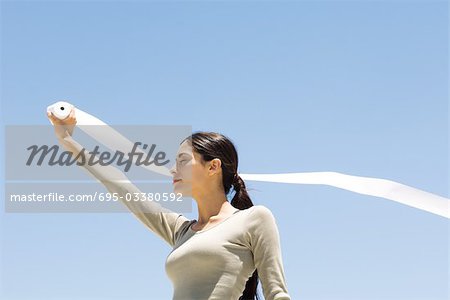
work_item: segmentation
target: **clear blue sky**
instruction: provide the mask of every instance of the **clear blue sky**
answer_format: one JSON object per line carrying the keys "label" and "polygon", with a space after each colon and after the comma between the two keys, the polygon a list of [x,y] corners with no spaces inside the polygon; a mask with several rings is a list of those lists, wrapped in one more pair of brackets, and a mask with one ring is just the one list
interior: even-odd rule
{"label": "clear blue sky", "polygon": [[[2,124],[48,124],[44,111],[48,104],[64,99],[112,124],[192,125],[194,130],[218,131],[232,137],[240,156],[239,172],[260,173],[334,171],[354,175],[390,179],[443,196],[449,197],[448,90],[448,3],[444,1],[326,1],[247,2],[235,1],[208,2],[100,1],[47,2],[1,1],[1,76]],[[254,203],[264,205],[271,209],[278,222],[288,287],[293,300],[443,300],[449,297],[448,280],[449,222],[444,218],[381,198],[366,196],[327,186],[248,182]],[[2,208],[2,299],[64,300],[135,299],[171,299],[172,286],[164,271],[164,261],[171,248],[129,214],[6,214]],[[190,218],[197,218],[195,203]]]}

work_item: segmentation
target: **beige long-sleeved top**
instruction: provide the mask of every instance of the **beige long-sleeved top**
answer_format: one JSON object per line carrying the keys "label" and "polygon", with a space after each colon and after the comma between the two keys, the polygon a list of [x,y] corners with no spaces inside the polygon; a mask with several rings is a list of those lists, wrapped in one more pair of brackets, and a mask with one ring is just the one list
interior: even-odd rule
{"label": "beige long-sleeved top", "polygon": [[[172,249],[166,259],[165,268],[174,288],[173,300],[237,300],[242,295],[247,281],[256,268],[261,281],[263,293],[266,300],[286,300],[290,299],[287,288],[282,259],[279,234],[275,218],[267,207],[260,205],[253,206],[244,210],[238,210],[224,220],[212,227],[199,231],[195,231],[190,227],[197,220],[190,220],[183,215],[163,207],[158,202],[144,201],[122,201],[144,225],[170,245]],[[118,193],[124,200],[127,193],[142,193],[119,169],[112,166],[88,165],[82,165],[112,193]],[[66,141],[77,144],[72,138],[66,138]]]}

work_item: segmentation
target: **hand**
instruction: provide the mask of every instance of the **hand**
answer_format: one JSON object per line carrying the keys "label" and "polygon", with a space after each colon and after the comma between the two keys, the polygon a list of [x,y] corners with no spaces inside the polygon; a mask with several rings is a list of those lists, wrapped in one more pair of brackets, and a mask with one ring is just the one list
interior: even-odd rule
{"label": "hand", "polygon": [[54,125],[55,133],[58,139],[63,139],[68,136],[71,136],[77,123],[77,121],[75,115],[75,108],[73,108],[70,113],[68,117],[63,120],[60,119],[55,116],[51,112],[47,112],[47,115],[53,125]]}

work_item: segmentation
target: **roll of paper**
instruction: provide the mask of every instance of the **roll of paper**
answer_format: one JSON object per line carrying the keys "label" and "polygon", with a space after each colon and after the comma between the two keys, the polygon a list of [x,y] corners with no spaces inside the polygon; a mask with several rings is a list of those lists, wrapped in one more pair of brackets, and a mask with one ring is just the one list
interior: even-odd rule
{"label": "roll of paper", "polygon": [[74,107],[72,104],[65,102],[61,101],[54,103],[54,104],[47,107],[47,112],[51,112],[54,115],[59,119],[63,120],[69,116],[70,112]]}
{"label": "roll of paper", "polygon": [[[302,173],[260,174],[245,174],[239,173],[242,179],[250,181],[276,182],[281,183],[306,184],[321,184],[336,187],[361,194],[384,198],[390,200],[450,219],[450,199],[390,180],[377,178],[355,176],[334,172],[306,172]],[[70,113],[71,109],[75,109],[75,116],[77,120],[77,126],[87,134],[113,151],[121,151],[127,154],[132,148],[134,144],[125,137],[104,122],[97,118],[64,101],[60,101],[48,106],[47,111],[51,112],[58,118],[62,120],[66,118]],[[151,171],[156,172],[171,177],[172,175],[166,167],[140,165]],[[85,125],[103,125],[100,131],[96,126],[82,126]]]}

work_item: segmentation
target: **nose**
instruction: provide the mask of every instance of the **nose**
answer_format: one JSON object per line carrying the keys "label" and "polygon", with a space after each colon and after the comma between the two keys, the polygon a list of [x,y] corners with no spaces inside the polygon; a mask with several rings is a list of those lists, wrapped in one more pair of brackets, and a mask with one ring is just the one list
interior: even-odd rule
{"label": "nose", "polygon": [[176,164],[175,164],[169,169],[171,170],[169,170],[173,177],[174,175],[175,177],[176,171]]}

